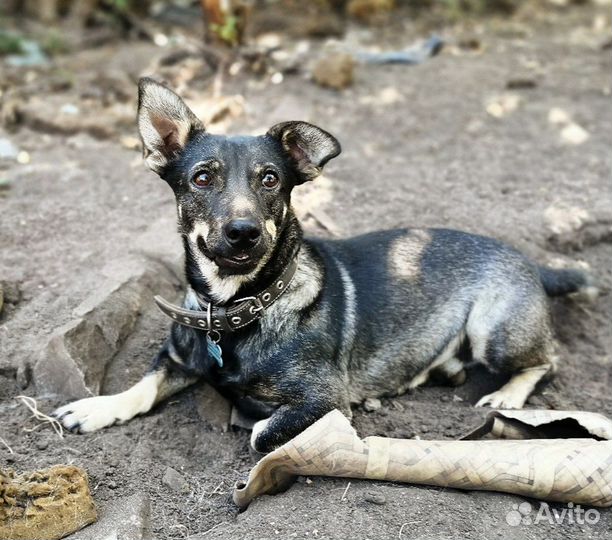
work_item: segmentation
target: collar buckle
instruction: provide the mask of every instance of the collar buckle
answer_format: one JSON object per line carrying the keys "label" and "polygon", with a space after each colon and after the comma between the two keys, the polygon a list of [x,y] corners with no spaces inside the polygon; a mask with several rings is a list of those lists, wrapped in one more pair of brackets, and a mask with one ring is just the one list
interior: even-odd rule
{"label": "collar buckle", "polygon": [[249,307],[249,313],[253,315],[263,310],[265,307],[262,301],[259,297],[255,296],[244,297],[239,299],[235,299],[233,303],[237,304],[248,301],[252,301],[253,305]]}
{"label": "collar buckle", "polygon": [[254,296],[253,301],[254,305],[253,305],[249,308],[249,312],[254,315],[255,314],[264,310],[264,306],[260,298]]}

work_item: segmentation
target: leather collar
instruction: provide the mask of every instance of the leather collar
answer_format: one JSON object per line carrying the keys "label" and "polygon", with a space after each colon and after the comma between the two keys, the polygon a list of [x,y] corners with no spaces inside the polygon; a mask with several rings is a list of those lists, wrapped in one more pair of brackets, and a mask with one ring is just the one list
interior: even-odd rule
{"label": "leather collar", "polygon": [[288,288],[295,275],[298,264],[298,257],[296,256],[277,279],[268,287],[254,296],[239,299],[229,306],[217,306],[198,295],[198,300],[201,310],[192,310],[177,306],[167,301],[158,295],[154,299],[160,310],[178,324],[210,332],[234,331],[247,325],[262,317],[264,310],[272,305]]}

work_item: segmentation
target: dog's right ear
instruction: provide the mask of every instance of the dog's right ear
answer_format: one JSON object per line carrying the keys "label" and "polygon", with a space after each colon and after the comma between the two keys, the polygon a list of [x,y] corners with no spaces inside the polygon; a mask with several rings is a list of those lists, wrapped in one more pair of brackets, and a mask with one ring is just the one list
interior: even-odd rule
{"label": "dog's right ear", "polygon": [[204,126],[178,95],[166,87],[150,78],[140,78],[139,85],[138,124],[140,134],[143,144],[143,152],[145,160],[149,167],[158,174],[162,173],[168,162],[179,155],[194,131],[204,131]]}
{"label": "dog's right ear", "polygon": [[329,133],[318,127],[304,121],[290,121],[274,125],[267,133],[267,136],[274,138],[279,142],[295,166],[298,184],[314,179],[320,174],[325,164],[331,159],[340,154],[341,150],[340,143]]}

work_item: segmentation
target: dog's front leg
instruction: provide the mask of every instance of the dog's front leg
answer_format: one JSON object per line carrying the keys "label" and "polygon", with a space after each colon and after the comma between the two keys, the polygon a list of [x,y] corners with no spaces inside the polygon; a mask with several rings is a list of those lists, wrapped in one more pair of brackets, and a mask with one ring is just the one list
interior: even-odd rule
{"label": "dog's front leg", "polygon": [[127,390],[118,394],[81,399],[58,408],[53,414],[62,424],[66,428],[72,431],[83,433],[93,432],[116,423],[124,423],[136,416],[148,412],[155,404],[194,383],[199,377],[187,375],[178,370],[170,354],[167,345],[157,355],[148,371],[140,381]]}
{"label": "dog's front leg", "polygon": [[313,401],[308,401],[299,404],[283,405],[276,410],[268,419],[258,421],[254,424],[250,442],[253,449],[258,452],[267,453],[282,445],[300,433],[320,418],[335,408],[339,408],[350,417],[350,406],[339,406],[326,401],[317,402]]}

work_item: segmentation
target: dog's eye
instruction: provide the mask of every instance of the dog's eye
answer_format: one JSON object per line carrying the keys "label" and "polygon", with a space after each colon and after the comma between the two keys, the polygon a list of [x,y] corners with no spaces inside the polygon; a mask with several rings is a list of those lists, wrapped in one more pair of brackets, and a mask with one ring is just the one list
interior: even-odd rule
{"label": "dog's eye", "polygon": [[210,174],[202,172],[195,175],[192,181],[194,185],[200,188],[209,187],[212,183],[212,178]]}
{"label": "dog's eye", "polygon": [[262,178],[262,185],[266,188],[271,189],[277,186],[279,182],[279,179],[277,175],[272,171],[266,171],[266,172]]}

